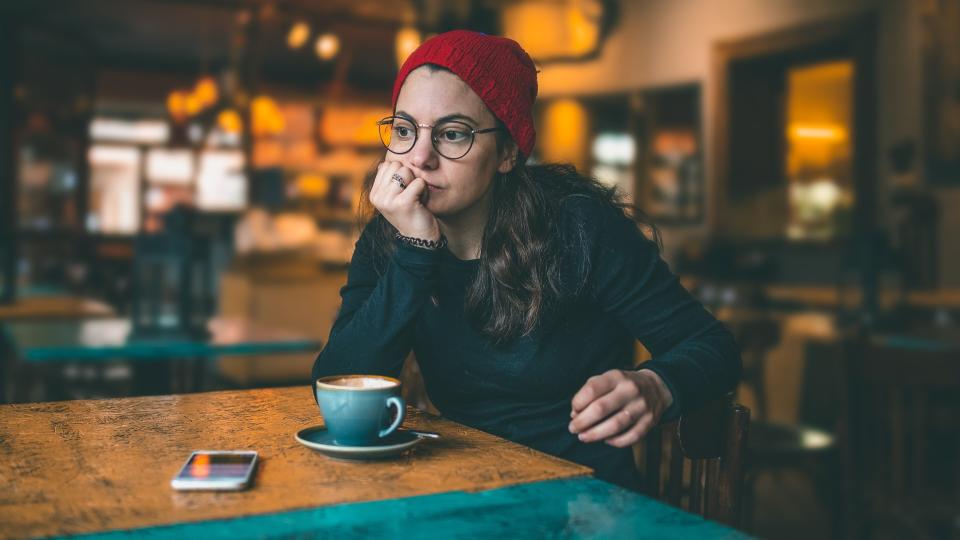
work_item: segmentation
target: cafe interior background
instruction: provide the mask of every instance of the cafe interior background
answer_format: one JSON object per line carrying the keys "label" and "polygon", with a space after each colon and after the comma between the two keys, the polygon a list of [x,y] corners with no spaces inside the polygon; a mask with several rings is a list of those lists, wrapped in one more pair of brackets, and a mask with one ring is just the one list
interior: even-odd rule
{"label": "cafe interior background", "polygon": [[[955,340],[960,317],[960,116],[960,0],[409,0],[87,0],[3,1],[0,10],[0,320],[5,402],[113,397],[156,391],[137,384],[136,359],[84,362],[84,347],[96,347],[118,328],[132,341],[203,336],[207,322],[227,319],[259,324],[321,346],[335,316],[358,229],[361,183],[383,153],[374,122],[390,114],[389,92],[399,64],[424,38],[447,29],[468,28],[512,37],[531,53],[540,69],[535,162],[567,161],[620,190],[658,224],[667,261],[684,282],[740,338],[746,370],[737,398],[752,410],[749,528],[761,537],[790,538],[830,535],[836,528],[843,415],[843,335],[854,324],[885,331],[917,329]],[[176,380],[163,388],[177,392],[308,384],[315,350],[290,354],[225,355],[196,364],[154,361],[147,377]],[[18,339],[40,331],[40,342],[76,341],[76,361],[32,365],[19,357]],[[955,413],[933,437],[945,470],[958,471]],[[431,409],[412,361],[405,369],[407,394],[422,408]]]}

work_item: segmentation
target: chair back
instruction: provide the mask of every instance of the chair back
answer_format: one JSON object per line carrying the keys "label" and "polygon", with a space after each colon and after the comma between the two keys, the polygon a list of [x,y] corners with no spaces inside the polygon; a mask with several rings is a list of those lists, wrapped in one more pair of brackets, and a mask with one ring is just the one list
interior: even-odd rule
{"label": "chair back", "polygon": [[765,380],[766,364],[770,351],[776,347],[781,341],[781,322],[768,313],[761,312],[754,315],[743,317],[736,317],[725,323],[733,335],[740,348],[742,364],[741,373],[741,385],[749,388],[754,399],[751,416],[755,419],[765,419],[767,415],[767,400]]}
{"label": "chair back", "polygon": [[651,431],[643,441],[640,455],[641,469],[644,473],[644,491],[648,496],[662,500],[672,505],[734,527],[741,526],[741,505],[744,469],[743,464],[751,411],[734,402],[731,394],[684,415],[679,421],[667,424]]}
{"label": "chair back", "polygon": [[[206,321],[214,312],[214,291],[211,258],[212,243],[208,237],[199,233],[194,225],[192,211],[176,209],[170,213],[168,227],[160,234],[141,234],[136,238],[133,268],[133,292],[131,306],[134,332],[141,335],[156,333],[163,334],[172,331],[188,334],[206,335]],[[167,319],[173,320],[174,324],[168,324]]]}
{"label": "chair back", "polygon": [[917,501],[925,501],[921,512],[928,516],[938,513],[938,506],[954,518],[960,517],[960,464],[956,458],[960,451],[960,347],[936,341],[894,336],[868,336],[848,342],[846,366],[847,410],[845,456],[850,485],[855,488],[855,505],[862,511],[906,516]]}

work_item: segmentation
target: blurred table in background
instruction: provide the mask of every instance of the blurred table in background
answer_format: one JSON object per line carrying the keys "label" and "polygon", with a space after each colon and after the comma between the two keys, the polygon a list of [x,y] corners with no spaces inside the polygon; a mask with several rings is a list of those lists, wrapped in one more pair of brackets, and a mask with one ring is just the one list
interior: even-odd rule
{"label": "blurred table in background", "polygon": [[0,303],[0,321],[13,320],[58,319],[110,317],[115,316],[115,312],[109,305],[93,299],[64,295],[52,295],[50,296],[30,296],[18,299],[12,303],[6,304]]}
{"label": "blurred table in background", "polygon": [[[843,326],[832,312],[812,310],[787,311],[772,309],[765,310],[734,307],[722,307],[714,311],[714,315],[732,329],[743,323],[765,318],[775,321],[780,325],[780,342],[770,349],[766,361],[764,379],[769,399],[769,415],[772,420],[792,425],[800,421],[812,422],[821,427],[828,427],[836,414],[837,396],[841,391],[839,378],[842,370],[844,335],[852,329]],[[873,330],[874,339],[889,340],[894,344],[909,345],[924,348],[954,348],[960,350],[960,321],[953,317],[939,324],[935,317],[907,317],[900,319],[901,325]],[[755,406],[753,395],[741,396],[747,406]],[[952,296],[946,295],[940,300],[952,301]]]}
{"label": "blurred table in background", "polygon": [[953,351],[957,353],[957,361],[960,362],[960,326],[950,327],[930,327],[916,328],[903,331],[878,333],[872,337],[875,343],[905,349],[937,351]]}
{"label": "blurred table in background", "polygon": [[[840,333],[835,316],[831,313],[811,310],[793,311],[736,307],[720,307],[713,310],[714,316],[723,323],[736,335],[740,334],[739,327],[763,320],[773,321],[779,328],[777,340],[767,351],[763,363],[761,379],[766,390],[766,410],[762,412],[770,420],[791,425],[798,423],[804,390],[807,361],[806,352],[813,343],[837,343]],[[753,410],[758,406],[752,388],[742,388],[737,399]]]}
{"label": "blurred table in background", "polygon": [[35,375],[44,368],[66,364],[101,365],[117,361],[129,361],[134,372],[133,391],[137,393],[169,393],[172,382],[179,383],[171,388],[182,391],[201,389],[205,359],[223,355],[257,355],[317,352],[322,347],[319,340],[244,319],[214,318],[208,324],[209,335],[205,337],[176,334],[139,337],[132,335],[132,321],[122,318],[105,319],[8,322],[3,324],[3,330],[12,358],[5,367],[8,390],[16,390],[15,401],[36,382]]}
{"label": "blurred table in background", "polygon": [[[591,469],[409,407],[405,427],[440,433],[440,440],[425,440],[395,459],[361,462],[333,460],[297,443],[293,434],[322,420],[308,386],[184,395],[0,406],[0,478],[4,478],[6,495],[0,508],[0,537],[30,537],[101,533],[99,537],[230,538],[300,537],[319,538],[745,538],[737,531],[589,476]],[[256,449],[261,460],[251,489],[237,492],[177,492],[169,483],[191,451],[201,449]]]}

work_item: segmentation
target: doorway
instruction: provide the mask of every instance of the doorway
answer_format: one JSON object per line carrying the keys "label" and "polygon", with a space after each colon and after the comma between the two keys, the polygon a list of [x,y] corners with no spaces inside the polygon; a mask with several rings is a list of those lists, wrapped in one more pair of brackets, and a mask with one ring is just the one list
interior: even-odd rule
{"label": "doorway", "polygon": [[716,87],[713,104],[716,113],[714,175],[716,179],[714,228],[726,237],[751,241],[758,240],[802,244],[836,244],[874,226],[875,217],[876,184],[875,85],[874,79],[875,19],[871,15],[857,18],[816,24],[716,45],[715,52]]}

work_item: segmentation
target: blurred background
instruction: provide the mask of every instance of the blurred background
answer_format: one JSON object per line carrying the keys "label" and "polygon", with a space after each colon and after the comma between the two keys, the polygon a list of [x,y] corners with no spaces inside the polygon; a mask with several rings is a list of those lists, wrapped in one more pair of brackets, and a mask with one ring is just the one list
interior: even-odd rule
{"label": "blurred background", "polygon": [[[361,182],[383,153],[374,122],[390,114],[390,90],[399,65],[425,38],[461,27],[512,37],[531,53],[540,69],[535,162],[570,162],[614,187],[654,219],[664,239],[664,256],[689,289],[738,335],[746,365],[738,398],[751,408],[748,528],[761,536],[783,538],[864,534],[895,537],[958,537],[958,365],[960,356],[960,187],[960,0],[323,0],[9,0],[0,4],[0,313],[4,402],[120,396],[309,383],[311,363],[333,324],[357,232]],[[432,409],[412,358],[405,369],[406,393],[421,408]],[[869,360],[890,357],[888,374]],[[859,428],[880,435],[873,444]],[[929,499],[919,511],[907,502]]]}

